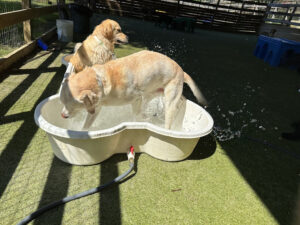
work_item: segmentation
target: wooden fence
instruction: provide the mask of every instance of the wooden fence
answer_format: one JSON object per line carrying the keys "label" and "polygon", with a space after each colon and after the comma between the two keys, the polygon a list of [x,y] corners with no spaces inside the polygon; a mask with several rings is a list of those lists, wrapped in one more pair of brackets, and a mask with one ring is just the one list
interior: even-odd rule
{"label": "wooden fence", "polygon": [[[30,20],[34,18],[40,17],[54,12],[58,12],[58,6],[64,5],[65,0],[58,0],[58,5],[47,6],[43,7],[31,8],[31,0],[22,0],[22,9],[9,12],[0,13],[0,30],[6,27],[16,24],[23,23],[23,30],[25,43],[26,44],[9,54],[1,58],[0,59],[0,73],[10,67],[14,63],[28,54],[36,48],[36,40],[32,40],[31,25]],[[52,37],[56,32],[56,28],[54,27],[43,34],[40,38],[46,40]]]}
{"label": "wooden fence", "polygon": [[32,41],[31,40],[31,29],[30,20],[34,18],[38,17],[58,11],[57,9],[58,9],[57,5],[43,7],[35,8],[31,8],[31,4],[30,0],[22,0],[22,5],[23,9],[9,12],[1,13],[0,16],[0,29],[2,29],[9,26],[23,22],[24,32],[24,38],[26,42]]}
{"label": "wooden fence", "polygon": [[293,27],[300,28],[300,4],[277,4],[273,3],[268,5],[266,13],[265,22],[267,23],[276,24]]}
{"label": "wooden fence", "polygon": [[93,0],[91,3],[94,9],[132,17],[154,20],[158,18],[157,11],[164,12],[168,15],[174,17],[190,17],[196,19],[197,26],[210,27],[208,28],[242,32],[256,32],[259,26],[263,21],[265,17],[265,13],[267,9],[267,3],[260,3],[252,1],[232,0],[228,1],[218,0],[215,4],[202,2],[194,0]]}

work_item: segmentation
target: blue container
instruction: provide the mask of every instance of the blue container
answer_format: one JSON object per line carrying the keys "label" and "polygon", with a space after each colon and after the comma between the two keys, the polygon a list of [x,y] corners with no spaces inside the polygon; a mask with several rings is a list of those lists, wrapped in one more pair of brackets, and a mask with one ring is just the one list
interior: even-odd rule
{"label": "blue container", "polygon": [[48,50],[48,46],[40,39],[37,40],[37,45],[44,50]]}
{"label": "blue container", "polygon": [[278,66],[282,64],[286,61],[289,56],[300,54],[300,42],[293,41],[281,38],[274,38],[266,36],[260,35],[254,52],[254,55],[259,58],[270,64],[272,66]]}

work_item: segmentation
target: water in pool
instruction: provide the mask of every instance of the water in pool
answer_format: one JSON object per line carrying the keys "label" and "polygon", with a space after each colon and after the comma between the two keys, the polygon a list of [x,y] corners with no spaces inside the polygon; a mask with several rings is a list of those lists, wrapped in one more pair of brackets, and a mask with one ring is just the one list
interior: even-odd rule
{"label": "water in pool", "polygon": [[[95,119],[89,126],[85,127],[84,126],[89,115],[86,110],[82,110],[76,113],[74,117],[67,119],[59,119],[57,126],[69,129],[70,130],[75,130],[79,131],[86,130],[92,131],[97,130],[102,130],[110,128],[118,125],[123,122],[147,122],[163,128],[164,128],[164,115],[165,117],[164,108],[164,102],[163,97],[157,97],[148,102],[143,105],[141,114],[136,116],[132,112],[131,105],[112,106],[108,106],[102,107],[100,111],[97,115]],[[187,115],[186,105],[183,97],[178,106],[178,110],[172,126],[172,130],[188,132],[196,131],[202,126],[201,113],[196,117],[194,116]]]}

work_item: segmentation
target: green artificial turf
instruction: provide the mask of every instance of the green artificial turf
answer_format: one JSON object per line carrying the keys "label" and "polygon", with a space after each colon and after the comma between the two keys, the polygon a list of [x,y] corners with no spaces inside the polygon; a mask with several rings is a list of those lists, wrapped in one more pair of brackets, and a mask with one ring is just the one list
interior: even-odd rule
{"label": "green artificial turf", "polygon": [[[143,49],[148,49],[161,52],[176,60],[183,69],[192,76],[210,103],[207,109],[215,121],[214,133],[201,139],[190,157],[180,162],[166,162],[155,159],[146,154],[136,154],[136,172],[127,180],[118,186],[114,186],[101,192],[69,203],[46,213],[30,224],[159,224],[209,224],[213,225],[254,224],[290,224],[293,219],[299,181],[300,158],[299,143],[286,141],[280,138],[281,131],[291,131],[290,122],[300,120],[299,94],[296,89],[300,79],[298,72],[284,68],[273,68],[253,56],[257,37],[246,35],[199,30],[192,34],[159,28],[148,22],[123,18],[112,17],[119,22],[124,31],[129,37],[130,44],[115,48],[117,57],[121,57]],[[128,169],[128,163],[125,154],[116,155],[98,165],[88,166],[79,166],[69,165],[61,161],[54,156],[45,132],[36,126],[33,119],[33,113],[36,105],[45,98],[57,92],[65,70],[61,63],[61,56],[72,52],[73,43],[63,47],[62,51],[40,52],[23,61],[23,65],[17,65],[0,77],[0,197],[0,224],[14,224],[35,210],[51,202],[108,182]],[[107,17],[98,15],[91,18],[91,28]],[[191,100],[195,100],[189,89],[185,87],[184,95]]]}

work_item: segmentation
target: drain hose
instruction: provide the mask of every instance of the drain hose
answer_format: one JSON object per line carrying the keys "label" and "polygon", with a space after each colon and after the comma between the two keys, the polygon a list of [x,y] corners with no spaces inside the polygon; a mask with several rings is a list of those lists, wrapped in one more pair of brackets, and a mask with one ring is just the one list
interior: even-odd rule
{"label": "drain hose", "polygon": [[133,170],[134,166],[134,159],[128,155],[128,157],[130,164],[130,168],[125,172],[121,175],[117,177],[113,180],[101,186],[94,188],[88,190],[72,196],[66,197],[60,200],[47,205],[43,207],[32,213],[17,224],[18,225],[23,225],[28,223],[39,216],[45,212],[58,206],[77,199],[93,194],[99,192],[103,189],[115,183],[117,183],[126,177]]}

